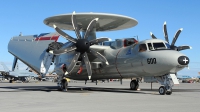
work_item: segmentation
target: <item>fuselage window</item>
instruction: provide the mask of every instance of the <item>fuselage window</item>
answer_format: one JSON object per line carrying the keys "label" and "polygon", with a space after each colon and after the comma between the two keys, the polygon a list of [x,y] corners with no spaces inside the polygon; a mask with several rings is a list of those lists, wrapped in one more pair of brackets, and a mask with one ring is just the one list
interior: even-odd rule
{"label": "fuselage window", "polygon": [[166,49],[166,48],[163,42],[159,42],[161,43],[153,43],[154,49]]}
{"label": "fuselage window", "polygon": [[153,50],[152,44],[150,43],[148,43],[148,46],[149,50]]}
{"label": "fuselage window", "polygon": [[139,47],[139,52],[143,52],[147,50],[146,44],[140,44]]}

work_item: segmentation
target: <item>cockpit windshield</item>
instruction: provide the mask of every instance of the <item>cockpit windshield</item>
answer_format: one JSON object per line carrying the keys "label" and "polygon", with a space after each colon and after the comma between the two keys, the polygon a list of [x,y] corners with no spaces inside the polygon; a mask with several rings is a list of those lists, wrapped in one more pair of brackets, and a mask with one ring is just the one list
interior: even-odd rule
{"label": "cockpit windshield", "polygon": [[152,43],[147,43],[147,48],[148,46],[149,50],[153,50],[164,49],[170,49],[170,45],[168,43],[158,42],[154,42]]}
{"label": "cockpit windshield", "polygon": [[170,49],[170,45],[167,43],[165,43],[166,47],[169,49]]}
{"label": "cockpit windshield", "polygon": [[159,42],[161,43],[153,43],[153,46],[155,50],[158,49],[166,49],[166,48],[163,42]]}
{"label": "cockpit windshield", "polygon": [[139,47],[138,51],[141,52],[147,51],[149,48],[150,52],[152,50],[163,50],[167,49],[165,50],[170,49],[170,45],[168,43],[164,42],[151,42],[153,43],[148,43],[144,44],[144,43],[139,45]]}

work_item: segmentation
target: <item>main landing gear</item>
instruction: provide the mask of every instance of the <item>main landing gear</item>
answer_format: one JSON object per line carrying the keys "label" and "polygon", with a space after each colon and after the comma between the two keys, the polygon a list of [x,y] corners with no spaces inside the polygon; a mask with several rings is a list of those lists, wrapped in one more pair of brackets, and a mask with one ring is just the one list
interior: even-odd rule
{"label": "main landing gear", "polygon": [[63,91],[67,91],[68,87],[68,80],[67,82],[66,78],[62,78],[64,79],[59,80],[59,82],[57,83],[59,87],[59,90]]}
{"label": "main landing gear", "polygon": [[130,83],[130,89],[133,90],[137,90],[139,87],[139,83],[138,82],[140,81],[136,80],[132,80]]}
{"label": "main landing gear", "polygon": [[159,91],[160,95],[166,95],[164,94],[168,95],[171,95],[172,93],[172,86],[173,86],[170,81],[168,77],[168,75],[163,75],[165,76],[155,77],[160,84],[164,86],[160,86]]}

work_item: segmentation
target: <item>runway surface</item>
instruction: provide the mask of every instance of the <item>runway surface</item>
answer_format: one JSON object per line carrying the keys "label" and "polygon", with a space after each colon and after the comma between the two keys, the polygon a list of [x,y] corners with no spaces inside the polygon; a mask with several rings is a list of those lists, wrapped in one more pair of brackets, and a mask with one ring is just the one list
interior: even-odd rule
{"label": "runway surface", "polygon": [[21,83],[9,83],[6,81],[0,82],[0,112],[57,112],[61,111],[76,112],[177,112],[200,112],[200,83],[182,83],[173,87],[173,91],[172,95],[159,95],[158,90],[160,85],[157,83],[153,83],[153,89],[151,90],[151,83],[140,83],[140,91],[135,91],[129,90],[129,86],[130,80],[125,80],[122,85],[118,82],[104,82],[106,83],[99,82],[97,86],[95,83],[88,82],[85,86],[84,81],[70,82],[68,92],[64,92],[58,91],[55,83],[48,81],[41,82]]}

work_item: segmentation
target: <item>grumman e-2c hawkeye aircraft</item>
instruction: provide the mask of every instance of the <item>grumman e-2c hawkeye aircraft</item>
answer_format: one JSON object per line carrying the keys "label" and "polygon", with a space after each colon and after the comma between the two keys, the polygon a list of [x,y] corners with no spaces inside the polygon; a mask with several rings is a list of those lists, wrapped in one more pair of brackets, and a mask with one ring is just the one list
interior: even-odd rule
{"label": "grumman e-2c hawkeye aircraft", "polygon": [[[96,38],[96,31],[110,31],[119,30],[135,26],[138,22],[134,19],[130,17],[115,14],[97,13],[74,13],[54,16],[45,19],[44,23],[49,26],[54,28],[58,33],[43,34],[39,36],[35,35],[13,37],[8,44],[8,51],[23,62],[27,64],[30,68],[42,75],[47,72],[52,61],[55,64],[54,71],[58,74],[59,78],[58,84],[61,90],[66,91],[68,84],[65,77],[76,80],[88,80],[111,79],[136,78],[130,82],[130,88],[135,91],[139,86],[137,78],[147,76],[154,76],[161,85],[158,92],[162,95],[166,94],[169,95],[172,93],[172,85],[168,77],[169,75],[172,77],[174,84],[179,83],[175,74],[182,69],[188,66],[189,62],[189,58],[180,52],[180,50],[189,49],[189,46],[175,46],[175,43],[182,29],[178,30],[170,46],[167,31],[165,22],[164,27],[164,33],[166,41],[158,39],[151,33],[152,39],[142,41],[138,42],[135,38],[116,39],[115,41],[108,41],[108,38]],[[77,38],[73,38],[61,30],[62,29],[75,31]],[[68,42],[62,43],[57,41],[59,34],[69,41]],[[80,33],[81,30],[82,36]]]}

